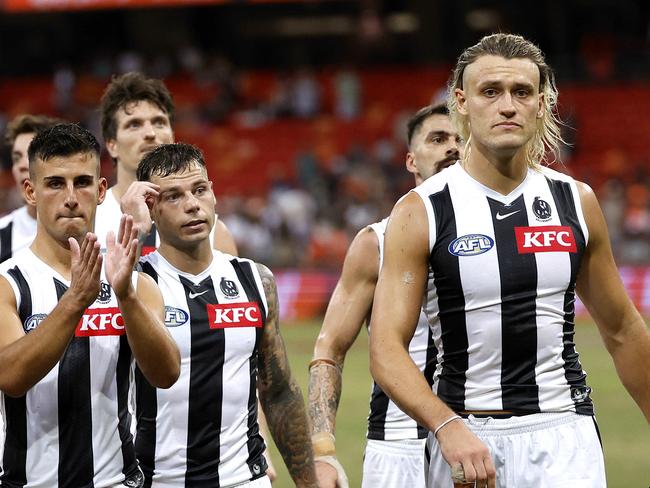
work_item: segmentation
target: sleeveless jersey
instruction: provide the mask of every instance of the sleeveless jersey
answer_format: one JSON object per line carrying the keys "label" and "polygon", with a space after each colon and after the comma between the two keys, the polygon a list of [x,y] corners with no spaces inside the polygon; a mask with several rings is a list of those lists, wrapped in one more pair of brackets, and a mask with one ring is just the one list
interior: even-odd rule
{"label": "sleeveless jersey", "polygon": [[522,413],[574,411],[580,414],[594,414],[590,393],[574,342],[575,285],[581,259],[588,241],[588,235],[576,183],[572,178],[547,168],[529,170],[523,182],[506,197],[473,180],[458,163],[444,170],[413,190],[423,201],[429,219],[429,274],[424,306],[438,352],[438,362],[434,377],[434,392],[454,410],[504,410]]}
{"label": "sleeveless jersey", "polygon": [[229,486],[264,476],[267,466],[263,454],[265,447],[257,422],[257,365],[258,349],[266,320],[267,304],[260,277],[254,262],[213,251],[213,261],[207,269],[196,276],[177,270],[156,251],[140,259],[141,269],[156,280],[162,292],[166,309],[165,324],[178,345],[181,355],[181,374],[177,382],[169,389],[154,389],[136,369],[136,413],[137,421],[136,452],[148,486],[162,487],[209,486]]}
{"label": "sleeveless jersey", "polygon": [[[0,484],[4,487],[55,488],[93,488],[112,487],[139,473],[130,429],[131,418],[128,412],[129,375],[132,356],[116,299],[102,272],[101,290],[95,302],[86,310],[62,358],[47,375],[19,399],[3,394],[3,415],[6,427]],[[0,266],[0,273],[12,286],[25,333],[29,334],[46,318],[69,287],[69,282],[26,248]],[[138,277],[133,273],[134,286]]]}
{"label": "sleeveless jersey", "polygon": [[26,206],[22,206],[4,217],[0,218],[0,262],[4,262],[11,257],[17,252],[24,248],[27,248],[32,242],[35,236],[37,227],[37,221],[28,214]]}
{"label": "sleeveless jersey", "polygon": [[[377,384],[373,382],[370,404],[370,413],[368,419],[368,430],[367,435],[368,439],[382,440],[425,439],[429,431],[420,426],[397,406],[383,391]],[[430,385],[432,384],[437,351],[434,346],[432,334],[425,316],[421,313],[414,335],[409,344],[409,353],[417,366],[424,374]],[[368,226],[376,233],[380,252],[380,267],[383,262],[384,236],[387,225],[389,219],[385,219],[380,222]]]}

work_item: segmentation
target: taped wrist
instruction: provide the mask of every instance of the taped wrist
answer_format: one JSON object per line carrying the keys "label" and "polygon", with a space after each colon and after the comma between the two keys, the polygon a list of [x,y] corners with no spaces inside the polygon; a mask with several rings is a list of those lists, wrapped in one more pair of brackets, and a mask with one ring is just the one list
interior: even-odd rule
{"label": "taped wrist", "polygon": [[349,484],[347,476],[343,467],[337,459],[333,456],[315,456],[314,461],[322,462],[326,463],[335,468],[337,475],[337,488],[349,488]]}

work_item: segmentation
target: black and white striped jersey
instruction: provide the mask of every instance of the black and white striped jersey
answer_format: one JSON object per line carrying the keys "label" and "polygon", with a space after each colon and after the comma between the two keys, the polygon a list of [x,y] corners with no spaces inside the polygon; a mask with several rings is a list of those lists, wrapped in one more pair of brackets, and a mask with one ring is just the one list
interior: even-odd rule
{"label": "black and white striped jersey", "polygon": [[178,381],[169,389],[153,389],[136,369],[136,413],[137,421],[136,452],[148,486],[162,487],[209,486],[229,486],[264,476],[267,466],[263,454],[265,447],[257,422],[257,367],[258,349],[266,320],[267,304],[259,273],[253,262],[214,251],[212,265],[196,276],[177,270],[156,251],[140,259],[141,269],[156,280],[162,292],[166,308],[165,324],[178,345],[181,356],[181,372]]}
{"label": "black and white striped jersey", "polygon": [[580,414],[594,414],[590,393],[574,342],[575,283],[582,256],[588,241],[588,233],[575,180],[548,168],[529,170],[523,182],[506,197],[484,186],[468,175],[459,163],[435,175],[414,190],[422,199],[428,216],[430,256],[428,280],[424,308],[434,335],[438,358],[434,379],[434,392],[454,410],[506,410],[520,413],[574,411]]}
{"label": "black and white striped jersey", "polygon": [[37,225],[37,221],[28,214],[26,206],[23,206],[0,218],[0,263],[5,261],[11,257],[17,252],[31,245],[36,233]]}
{"label": "black and white striped jersey", "polygon": [[[131,421],[128,409],[129,375],[133,359],[115,296],[102,273],[101,291],[97,299],[85,312],[62,358],[51,371],[22,397],[16,399],[3,394],[3,412],[6,428],[0,485],[9,487],[50,488],[94,488],[113,487],[139,474],[130,427]],[[70,283],[28,249],[24,249],[0,266],[0,273],[12,286],[25,333],[29,334],[53,310]],[[135,272],[133,276],[135,287],[137,276]]]}
{"label": "black and white striped jersey", "polygon": [[[425,439],[428,433],[427,429],[420,426],[397,406],[383,391],[377,384],[373,381],[370,403],[370,412],[368,418],[368,426],[367,439],[379,440]],[[433,341],[433,337],[424,313],[421,313],[414,335],[409,344],[409,353],[415,363],[424,374],[430,385],[432,384],[437,352]],[[388,218],[369,226],[376,234],[379,247],[380,266],[383,261],[384,247],[384,236],[387,225]]]}

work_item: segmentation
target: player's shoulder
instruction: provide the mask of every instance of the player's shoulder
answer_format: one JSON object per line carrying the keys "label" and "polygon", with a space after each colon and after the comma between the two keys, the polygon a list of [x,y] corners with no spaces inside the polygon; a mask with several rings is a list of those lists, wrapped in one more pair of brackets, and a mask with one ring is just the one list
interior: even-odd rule
{"label": "player's shoulder", "polygon": [[10,269],[17,268],[18,270],[25,269],[34,265],[36,262],[33,254],[29,248],[25,248],[18,251],[11,257],[0,264],[0,274],[6,274]]}
{"label": "player's shoulder", "polygon": [[23,207],[16,209],[5,215],[1,217],[0,218],[0,229],[7,227],[7,226],[18,218],[20,217],[21,211]]}
{"label": "player's shoulder", "polygon": [[373,233],[377,235],[377,239],[383,239],[389,220],[388,216],[380,221],[370,224],[357,233],[354,239],[369,239],[372,237],[367,235]]}
{"label": "player's shoulder", "polygon": [[548,166],[540,166],[537,170],[541,175],[550,180],[557,181],[572,183],[577,181],[571,176],[567,174],[557,170],[553,169]]}
{"label": "player's shoulder", "polygon": [[577,192],[581,199],[586,198],[595,198],[595,195],[592,189],[587,183],[580,181],[565,173],[553,169],[547,166],[544,166],[539,169],[539,173],[548,180],[561,182],[569,184],[577,190]]}
{"label": "player's shoulder", "polygon": [[424,199],[429,197],[429,196],[442,190],[453,180],[458,177],[459,172],[463,171],[459,163],[455,163],[430,177],[408,193],[415,193]]}

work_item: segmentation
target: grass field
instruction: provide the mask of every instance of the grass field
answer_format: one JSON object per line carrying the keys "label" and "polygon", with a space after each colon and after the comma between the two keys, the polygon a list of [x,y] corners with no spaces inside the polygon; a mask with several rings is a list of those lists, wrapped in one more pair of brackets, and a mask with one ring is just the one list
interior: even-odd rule
{"label": "grass field", "polygon": [[[595,326],[590,322],[582,322],[577,329],[577,344],[584,368],[589,374],[588,381],[594,391],[593,396],[597,410],[597,417],[604,444],[608,483],[610,488],[650,488],[650,429],[642,415],[618,380],[610,357],[603,346]],[[352,488],[360,487],[363,454],[370,387],[370,377],[368,367],[367,335],[362,332],[347,357],[345,365],[343,389],[336,430],[338,457],[346,469]],[[307,365],[311,357],[313,346],[320,324],[313,322],[283,325],[283,332],[294,374],[297,378],[305,396],[307,392]],[[279,476],[273,488],[288,488],[294,486],[277,451],[271,446],[272,456]],[[639,366],[645,368],[649,367],[647,363]]]}

